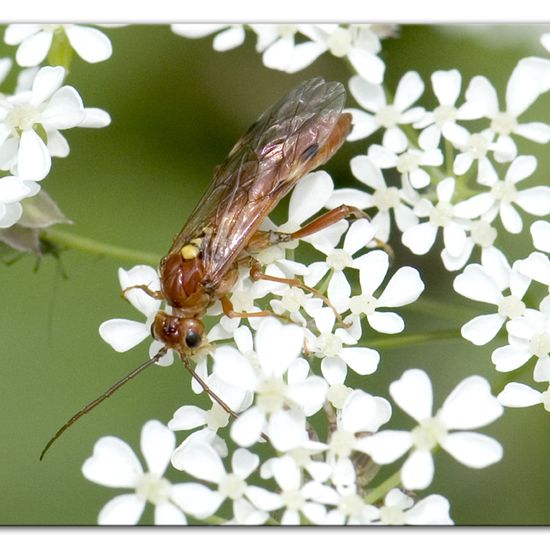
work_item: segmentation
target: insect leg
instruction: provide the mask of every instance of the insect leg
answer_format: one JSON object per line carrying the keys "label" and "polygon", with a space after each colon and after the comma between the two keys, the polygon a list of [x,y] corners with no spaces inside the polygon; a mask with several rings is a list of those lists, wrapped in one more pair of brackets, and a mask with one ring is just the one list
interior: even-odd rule
{"label": "insect leg", "polygon": [[148,295],[158,300],[164,300],[164,294],[160,291],[156,291],[152,290],[146,285],[132,285],[122,290],[121,294],[124,299],[126,299],[126,293],[133,289],[140,289]]}
{"label": "insect leg", "polygon": [[276,277],[265,274],[262,270],[261,264],[255,259],[251,258],[250,261],[251,266],[250,269],[250,275],[253,280],[262,280],[286,284],[290,286],[300,288],[306,292],[311,293],[322,300],[325,304],[332,309],[338,321],[343,323],[342,317],[337,311],[326,296],[314,288],[308,286],[298,279]]}
{"label": "insect leg", "polygon": [[264,317],[273,316],[281,319],[288,322],[292,322],[288,317],[271,311],[265,310],[254,312],[238,312],[233,309],[233,305],[228,297],[224,295],[219,299],[222,305],[222,309],[225,315],[230,318],[241,318]]}

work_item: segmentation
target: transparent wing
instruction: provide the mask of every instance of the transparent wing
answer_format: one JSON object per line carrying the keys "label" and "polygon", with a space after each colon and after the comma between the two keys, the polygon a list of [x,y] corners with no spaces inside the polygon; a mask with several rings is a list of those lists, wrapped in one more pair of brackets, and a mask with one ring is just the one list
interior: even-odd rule
{"label": "transparent wing", "polygon": [[178,251],[193,239],[201,238],[200,250],[205,268],[205,281],[214,286],[219,282],[263,220],[277,204],[292,188],[298,179],[329,159],[343,142],[349,132],[351,119],[349,115],[341,115],[345,100],[345,91],[343,85],[337,82],[326,83],[322,78],[314,78],[301,84],[262,115],[235,145],[222,165],[216,169],[212,182],[180,233],[175,238],[169,254]]}

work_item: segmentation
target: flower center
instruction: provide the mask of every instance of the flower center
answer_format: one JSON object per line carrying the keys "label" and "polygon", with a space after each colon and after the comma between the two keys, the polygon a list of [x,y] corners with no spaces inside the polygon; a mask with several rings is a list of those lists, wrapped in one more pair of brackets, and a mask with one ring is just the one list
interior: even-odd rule
{"label": "flower center", "polygon": [[436,417],[431,417],[421,422],[412,432],[414,446],[420,450],[431,450],[446,436],[447,430],[443,423]]}
{"label": "flower center", "polygon": [[536,335],[532,338],[529,344],[529,351],[534,355],[540,358],[544,357],[550,353],[550,333],[545,332]]}
{"label": "flower center", "polygon": [[41,112],[37,107],[28,103],[16,104],[5,118],[6,125],[14,129],[22,131],[31,129],[37,121]]}
{"label": "flower center", "polygon": [[503,298],[499,304],[498,309],[498,313],[502,315],[511,319],[521,316],[524,312],[526,308],[525,304],[516,296],[511,295]]}
{"label": "flower center", "polygon": [[303,290],[298,288],[290,288],[283,296],[281,300],[281,304],[284,308],[286,310],[291,313],[296,312],[306,303],[305,294]]}
{"label": "flower center", "polygon": [[392,105],[388,105],[383,107],[376,113],[375,118],[376,122],[381,126],[386,128],[390,128],[394,127],[399,123],[401,116],[401,112]]}
{"label": "flower center", "polygon": [[327,256],[326,263],[328,267],[336,271],[343,271],[347,267],[352,267],[353,262],[352,258],[350,254],[344,250],[340,249],[341,250],[334,250]]}
{"label": "flower center", "polygon": [[339,510],[346,516],[356,517],[360,516],[364,505],[364,503],[360,496],[355,493],[351,493],[343,497],[342,497],[338,505]]}
{"label": "flower center", "polygon": [[439,127],[443,126],[446,122],[455,122],[457,114],[457,110],[454,106],[448,105],[441,105],[434,109],[433,113],[435,124]]}
{"label": "flower center", "polygon": [[349,30],[344,28],[338,27],[330,36],[328,40],[328,46],[331,54],[337,57],[342,57],[349,53],[352,43],[352,39],[351,34]]}
{"label": "flower center", "polygon": [[167,502],[171,494],[171,485],[169,481],[162,477],[149,472],[150,473],[144,473],[136,483],[135,492],[138,497],[155,505]]}
{"label": "flower center", "polygon": [[454,208],[453,205],[445,201],[440,201],[431,211],[429,219],[431,224],[437,227],[444,227],[452,220]]}
{"label": "flower center", "polygon": [[346,457],[350,455],[353,450],[356,443],[356,439],[355,435],[351,432],[344,430],[339,429],[332,433],[330,441],[330,447],[332,451],[336,454],[341,457]]}
{"label": "flower center", "polygon": [[512,115],[506,112],[499,112],[492,119],[490,128],[494,131],[502,135],[508,135],[514,132],[518,125],[517,119]]}
{"label": "flower center", "polygon": [[487,247],[492,245],[496,239],[497,235],[497,230],[493,227],[487,221],[483,220],[478,220],[471,223],[471,238],[473,239],[474,243],[482,247]]}
{"label": "flower center", "polygon": [[418,169],[419,163],[419,155],[411,151],[408,151],[398,156],[397,160],[396,165],[397,170],[401,173],[408,173]]}
{"label": "flower center", "polygon": [[405,525],[405,512],[396,506],[382,506],[380,509],[380,518],[381,522],[387,525]]}
{"label": "flower center", "polygon": [[510,182],[502,181],[498,181],[491,187],[491,194],[498,200],[504,203],[511,203],[515,201],[516,195],[516,191],[515,184]]}
{"label": "flower center", "polygon": [[305,503],[304,497],[300,494],[299,490],[289,490],[281,492],[281,497],[287,509],[293,511],[298,511],[302,509]]}
{"label": "flower center", "polygon": [[478,160],[484,158],[487,154],[489,142],[488,142],[487,138],[480,134],[472,134],[469,138],[466,148],[466,150],[473,158]]}
{"label": "flower center", "polygon": [[338,409],[342,409],[346,399],[353,390],[343,384],[332,384],[327,393],[327,399],[334,407]]}
{"label": "flower center", "polygon": [[256,395],[256,404],[265,414],[273,413],[283,408],[285,401],[285,389],[286,387],[283,381],[279,379],[271,378],[262,381]]}
{"label": "flower center", "polygon": [[212,407],[206,414],[206,423],[207,427],[215,431],[220,428],[227,426],[229,419],[229,414],[225,411],[215,402]]}
{"label": "flower center", "polygon": [[331,333],[322,333],[316,340],[316,347],[319,353],[327,357],[334,357],[338,355],[342,350],[342,343],[339,337]]}
{"label": "flower center", "polygon": [[221,480],[218,486],[218,492],[225,497],[234,500],[241,498],[246,490],[247,486],[246,482],[239,476],[233,473],[225,475]]}
{"label": "flower center", "polygon": [[363,313],[367,315],[374,313],[378,304],[378,300],[374,297],[370,295],[363,294],[361,295],[351,297],[350,302],[350,311],[355,314]]}
{"label": "flower center", "polygon": [[396,208],[400,203],[399,189],[393,187],[382,189],[377,189],[373,195],[373,202],[380,212],[387,211],[392,208]]}

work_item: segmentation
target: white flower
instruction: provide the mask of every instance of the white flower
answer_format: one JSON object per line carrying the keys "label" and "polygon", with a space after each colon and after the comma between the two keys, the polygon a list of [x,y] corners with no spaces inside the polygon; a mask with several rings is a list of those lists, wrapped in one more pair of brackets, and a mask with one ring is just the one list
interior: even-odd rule
{"label": "white flower", "polygon": [[[127,271],[119,267],[118,272],[119,282],[126,298],[136,309],[146,317],[145,322],[141,322],[124,319],[111,319],[102,323],[99,328],[99,333],[102,339],[110,345],[116,352],[125,352],[138,345],[143,341],[151,336],[151,326],[156,314],[160,308],[161,302],[137,287],[126,291],[132,286],[143,285],[149,287],[151,291],[160,291],[160,281],[156,270],[149,266],[143,265],[138,265]],[[170,365],[173,360],[173,354],[170,349],[157,363],[161,365]],[[159,342],[153,341],[150,348],[150,357],[154,356],[162,346]]]}
{"label": "white flower", "polygon": [[533,174],[537,166],[536,157],[524,155],[514,159],[508,168],[504,179],[500,181],[492,166],[488,172],[488,178],[486,182],[479,182],[491,189],[487,192],[477,194],[471,198],[464,201],[457,205],[457,209],[463,217],[482,214],[485,220],[492,221],[498,215],[505,229],[511,233],[516,234],[522,232],[523,224],[521,217],[514,207],[515,203],[528,213],[538,216],[547,216],[550,212],[550,187],[542,185],[532,187],[522,190],[517,190],[516,185]]}
{"label": "white flower", "polygon": [[389,268],[389,258],[387,252],[380,250],[375,250],[364,255],[358,262],[359,266],[359,277],[361,289],[361,294],[351,297],[349,301],[349,310],[356,315],[364,314],[370,326],[378,332],[393,334],[400,332],[404,329],[404,323],[401,317],[394,312],[378,311],[380,308],[397,307],[403,306],[416,301],[425,288],[416,269],[407,266],[399,268],[388,282],[385,289],[381,293],[379,297],[374,296],[382,283]]}
{"label": "white flower", "polygon": [[341,410],[338,414],[336,428],[330,435],[327,462],[333,466],[333,473],[331,478],[337,486],[349,486],[355,483],[355,471],[349,455],[354,451],[364,452],[362,445],[368,434],[377,432],[381,425],[387,422],[391,416],[391,407],[388,401],[383,398],[373,396],[361,390],[354,390],[348,396]]}
{"label": "white flower", "polygon": [[438,202],[434,204],[424,197],[415,205],[414,212],[420,217],[428,217],[428,220],[408,228],[402,235],[402,242],[414,253],[420,255],[426,254],[434,244],[438,230],[442,227],[445,250],[453,257],[459,256],[463,253],[466,243],[466,235],[463,224],[456,213],[456,207],[451,202],[455,189],[455,178],[448,177],[442,180],[437,186],[436,190]]}
{"label": "white flower", "polygon": [[39,185],[33,181],[25,181],[15,176],[7,176],[0,179],[0,229],[10,227],[18,222],[23,212],[23,208],[20,201],[28,197],[36,195],[41,189]]}
{"label": "white flower", "polygon": [[314,286],[330,271],[330,279],[328,283],[327,296],[331,304],[340,314],[348,308],[348,299],[351,287],[344,272],[346,268],[358,268],[359,259],[353,257],[356,253],[368,245],[374,237],[377,228],[365,219],[361,219],[352,223],[345,236],[342,248],[337,248],[335,241],[328,238],[325,232],[317,233],[310,238],[311,244],[317,249],[327,256],[325,261],[314,262],[308,266],[308,272],[304,277],[304,282],[309,286]]}
{"label": "white flower", "polygon": [[[456,292],[470,299],[491,304],[497,307],[497,312],[478,316],[466,323],[461,330],[462,336],[476,345],[484,345],[493,339],[507,320],[519,317],[524,313],[526,306],[522,300],[529,286],[530,280],[519,272],[519,262],[514,263],[514,269],[510,266],[504,254],[497,249],[483,251],[482,256],[482,264],[471,264],[467,266],[463,273],[457,276],[454,281],[453,286]],[[505,296],[504,292],[507,289],[511,290]]]}
{"label": "white flower", "polygon": [[514,382],[508,383],[497,397],[500,403],[506,407],[520,408],[527,407],[539,404],[542,404],[545,410],[550,412],[550,388],[548,388],[544,391],[537,390],[525,384]]}
{"label": "white flower", "polygon": [[304,515],[310,523],[320,524],[325,516],[326,510],[322,503],[326,501],[328,495],[332,496],[333,489],[315,481],[304,482],[304,477],[299,467],[291,457],[285,455],[271,465],[273,476],[280,489],[280,493],[273,493],[259,487],[251,487],[247,494],[248,497],[257,508],[268,511],[278,510],[284,508],[281,520],[281,525],[301,525],[300,514]]}
{"label": "white flower", "polygon": [[379,365],[380,355],[376,350],[355,346],[361,334],[361,328],[359,323],[352,324],[351,328],[334,328],[336,319],[333,311],[328,306],[317,310],[312,313],[318,333],[317,335],[310,331],[306,331],[307,348],[321,358],[321,368],[324,379],[332,386],[336,385],[341,386],[345,380],[348,366],[354,371],[362,376],[374,373]]}
{"label": "white flower", "polygon": [[339,486],[332,493],[333,498],[328,503],[335,507],[328,511],[323,521],[323,525],[369,525],[380,516],[378,510],[375,506],[365,503],[364,497],[359,494],[355,486],[349,487],[345,487]]}
{"label": "white flower", "polygon": [[[241,516],[240,512],[234,509],[242,505],[243,501],[250,500],[250,493],[253,488],[247,484],[246,479],[258,468],[259,458],[246,449],[238,449],[233,453],[231,461],[232,472],[227,472],[219,455],[212,447],[203,442],[195,442],[173,453],[172,462],[174,467],[206,482],[213,484],[215,488],[211,489],[203,485],[196,485],[202,489],[188,492],[186,504],[190,513],[197,516],[202,515],[203,511],[208,510],[212,516],[227,498],[233,502],[233,510],[235,518]],[[263,524],[267,519],[269,514],[256,510],[254,514],[249,509],[245,520],[247,524]]]}
{"label": "white flower", "polygon": [[98,30],[84,26],[71,24],[11,24],[6,28],[4,39],[7,44],[19,46],[16,53],[16,61],[20,66],[27,67],[39,65],[47,56],[54,37],[58,33],[64,33],[72,47],[81,58],[90,63],[96,63],[108,59],[112,53],[112,46],[107,36]]}
{"label": "white flower", "polygon": [[[465,129],[462,132],[454,132],[449,138],[453,145],[461,151],[456,155],[453,164],[453,172],[457,175],[464,175],[476,161],[478,166],[476,180],[479,183],[487,183],[492,181],[494,177],[495,171],[488,157],[489,151],[498,151],[498,144],[494,141],[495,137],[495,132],[489,128],[476,133],[471,133]],[[503,155],[506,152],[501,151]]]}
{"label": "white flower", "polygon": [[365,111],[357,109],[349,109],[353,116],[353,128],[347,140],[352,141],[366,138],[380,128],[384,128],[384,134],[382,140],[383,146],[391,151],[398,152],[405,150],[408,144],[408,138],[399,125],[410,124],[419,120],[425,110],[421,107],[411,107],[422,94],[424,89],[424,84],[416,71],[409,71],[401,79],[397,87],[393,103],[387,103],[385,92],[381,85],[371,83],[360,76],[352,77],[349,84],[350,91],[354,98]]}
{"label": "white flower", "polygon": [[432,149],[428,150],[409,148],[403,151],[399,152],[392,151],[377,144],[372,144],[368,150],[368,156],[373,163],[381,169],[396,168],[399,174],[401,174],[403,185],[410,185],[415,189],[421,189],[428,186],[431,180],[429,173],[421,167],[424,166],[440,166],[443,162],[443,155],[440,149]]}
{"label": "white flower", "polygon": [[406,489],[423,489],[429,486],[433,478],[434,468],[432,450],[438,445],[460,462],[471,468],[483,468],[500,460],[502,456],[502,448],[498,442],[492,438],[475,432],[465,431],[483,426],[492,422],[502,414],[503,410],[496,398],[491,395],[490,388],[486,380],[478,376],[471,376],[460,382],[447,398],[439,411],[432,416],[433,397],[430,379],[423,370],[412,369],[405,372],[401,379],[390,384],[390,392],[395,402],[408,414],[417,421],[418,425],[410,432],[391,430],[379,432],[364,440],[362,444],[363,451],[369,454],[378,464],[387,464],[396,460],[412,447],[412,451],[401,468],[401,480]]}
{"label": "white flower", "polygon": [[507,330],[509,334],[509,344],[498,348],[494,351],[491,358],[498,372],[509,372],[522,366],[534,356],[536,360],[533,377],[536,382],[550,381],[550,296],[546,296],[540,304],[540,310],[527,309],[521,317],[510,320],[507,324]]}
{"label": "white flower", "polygon": [[304,344],[304,330],[296,325],[284,325],[275,318],[266,318],[261,323],[255,336],[255,348],[258,361],[253,363],[235,349],[228,346],[220,346],[215,353],[214,373],[227,384],[255,394],[255,404],[243,412],[231,425],[231,437],[239,446],[248,447],[262,438],[262,432],[268,435],[273,446],[282,452],[296,447],[308,437],[305,428],[305,417],[313,414],[320,409],[325,399],[327,388],[326,382],[321,377],[309,375],[309,366],[306,360],[299,357]]}
{"label": "white flower", "polygon": [[194,405],[185,405],[176,410],[168,424],[169,429],[175,431],[184,430],[188,430],[204,426],[205,427],[192,433],[181,443],[177,450],[183,449],[184,447],[200,440],[210,444],[222,456],[227,456],[227,446],[225,442],[217,433],[218,429],[226,427],[229,423],[230,416],[218,403],[214,402],[209,410],[206,411]]}
{"label": "white flower", "polygon": [[[88,480],[108,487],[134,489],[133,493],[118,496],[108,501],[99,514],[98,523],[102,525],[135,525],[139,520],[148,501],[155,506],[155,521],[156,525],[186,524],[186,495],[193,484],[172,484],[163,476],[175,446],[175,435],[159,421],[151,420],[144,424],[141,435],[141,449],[147,465],[147,471],[143,470],[141,463],[130,447],[119,438],[111,436],[101,437],[95,445],[93,455],[85,461],[82,467],[82,473]],[[202,514],[196,513],[196,517],[208,517],[213,511],[208,510]],[[198,492],[203,492],[199,487]]]}
{"label": "white flower", "polygon": [[187,38],[201,38],[217,32],[213,42],[213,46],[216,51],[226,51],[239,46],[245,41],[245,34],[244,25],[240,24],[205,24],[192,23],[188,24],[175,24],[171,25],[171,29],[174,33]]}
{"label": "white flower", "polygon": [[333,208],[345,204],[362,209],[375,208],[376,212],[371,220],[372,225],[377,228],[375,236],[383,242],[388,242],[390,234],[391,220],[390,212],[393,210],[396,225],[401,232],[418,223],[418,219],[409,204],[417,202],[416,194],[409,185],[402,188],[392,186],[388,187],[380,169],[374,165],[367,155],[359,155],[351,159],[350,165],[353,175],[362,183],[375,190],[372,194],[360,190],[348,188],[335,190],[326,205],[327,208]]}
{"label": "white flower", "polygon": [[467,101],[479,105],[482,109],[481,115],[490,119],[491,123],[490,128],[499,136],[498,141],[499,145],[506,153],[495,151],[495,159],[500,162],[509,161],[517,155],[517,148],[510,135],[514,134],[539,143],[547,143],[550,139],[550,125],[541,122],[521,123],[517,120],[534,102],[543,91],[535,82],[536,78],[532,71],[525,69],[523,65],[518,64],[511,75],[506,88],[506,110],[500,111],[499,106],[497,91],[486,77],[478,76],[473,78],[466,92]]}
{"label": "white flower", "polygon": [[[544,285],[548,286],[550,293],[550,258],[546,255],[540,252],[533,252],[526,259],[518,261],[519,265],[519,271],[524,275],[530,279],[538,282]],[[546,244],[542,246],[547,246]]]}
{"label": "white flower", "polygon": [[[322,38],[317,25],[305,24],[252,24],[251,28],[258,34],[257,51],[262,52],[262,62],[266,67],[291,73],[297,72],[308,66],[327,49],[326,45],[322,42]],[[296,40],[298,34],[301,35],[299,41]],[[303,40],[304,36],[307,40]]]}
{"label": "white flower", "polygon": [[424,128],[419,136],[419,143],[422,148],[428,150],[438,147],[442,136],[452,141],[453,136],[465,130],[455,122],[459,120],[470,120],[480,116],[472,109],[472,105],[466,104],[456,108],[456,103],[460,94],[461,84],[461,74],[457,69],[447,70],[435,71],[431,77],[433,91],[439,102],[438,106],[431,112],[426,113],[422,119],[413,125],[417,128]]}
{"label": "white flower", "polygon": [[538,220],[532,224],[530,230],[535,248],[546,253],[550,253],[550,222],[546,221]]}
{"label": "white flower", "polygon": [[[81,99],[77,91],[72,86],[61,86],[65,75],[63,67],[43,67],[35,76],[31,91],[19,93],[0,101],[0,168],[15,171],[21,179],[39,181],[46,177],[51,167],[51,156],[65,156],[68,150],[66,142],[59,131],[80,125],[84,121],[85,111]],[[47,144],[43,141],[36,129],[39,125],[47,134]]]}
{"label": "white flower", "polygon": [[452,525],[453,522],[449,515],[449,503],[447,499],[440,495],[430,495],[422,499],[415,503],[413,499],[400,490],[396,488],[389,491],[384,500],[384,505],[378,509],[377,520],[373,521],[374,524],[395,525]]}

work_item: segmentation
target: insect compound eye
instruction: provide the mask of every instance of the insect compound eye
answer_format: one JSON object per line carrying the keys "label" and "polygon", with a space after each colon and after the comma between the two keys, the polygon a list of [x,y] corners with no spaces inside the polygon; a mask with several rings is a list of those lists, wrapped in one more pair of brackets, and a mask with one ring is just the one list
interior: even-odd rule
{"label": "insect compound eye", "polygon": [[202,335],[198,332],[193,329],[189,329],[191,330],[188,330],[185,336],[185,343],[188,348],[196,348],[200,346],[202,339]]}

